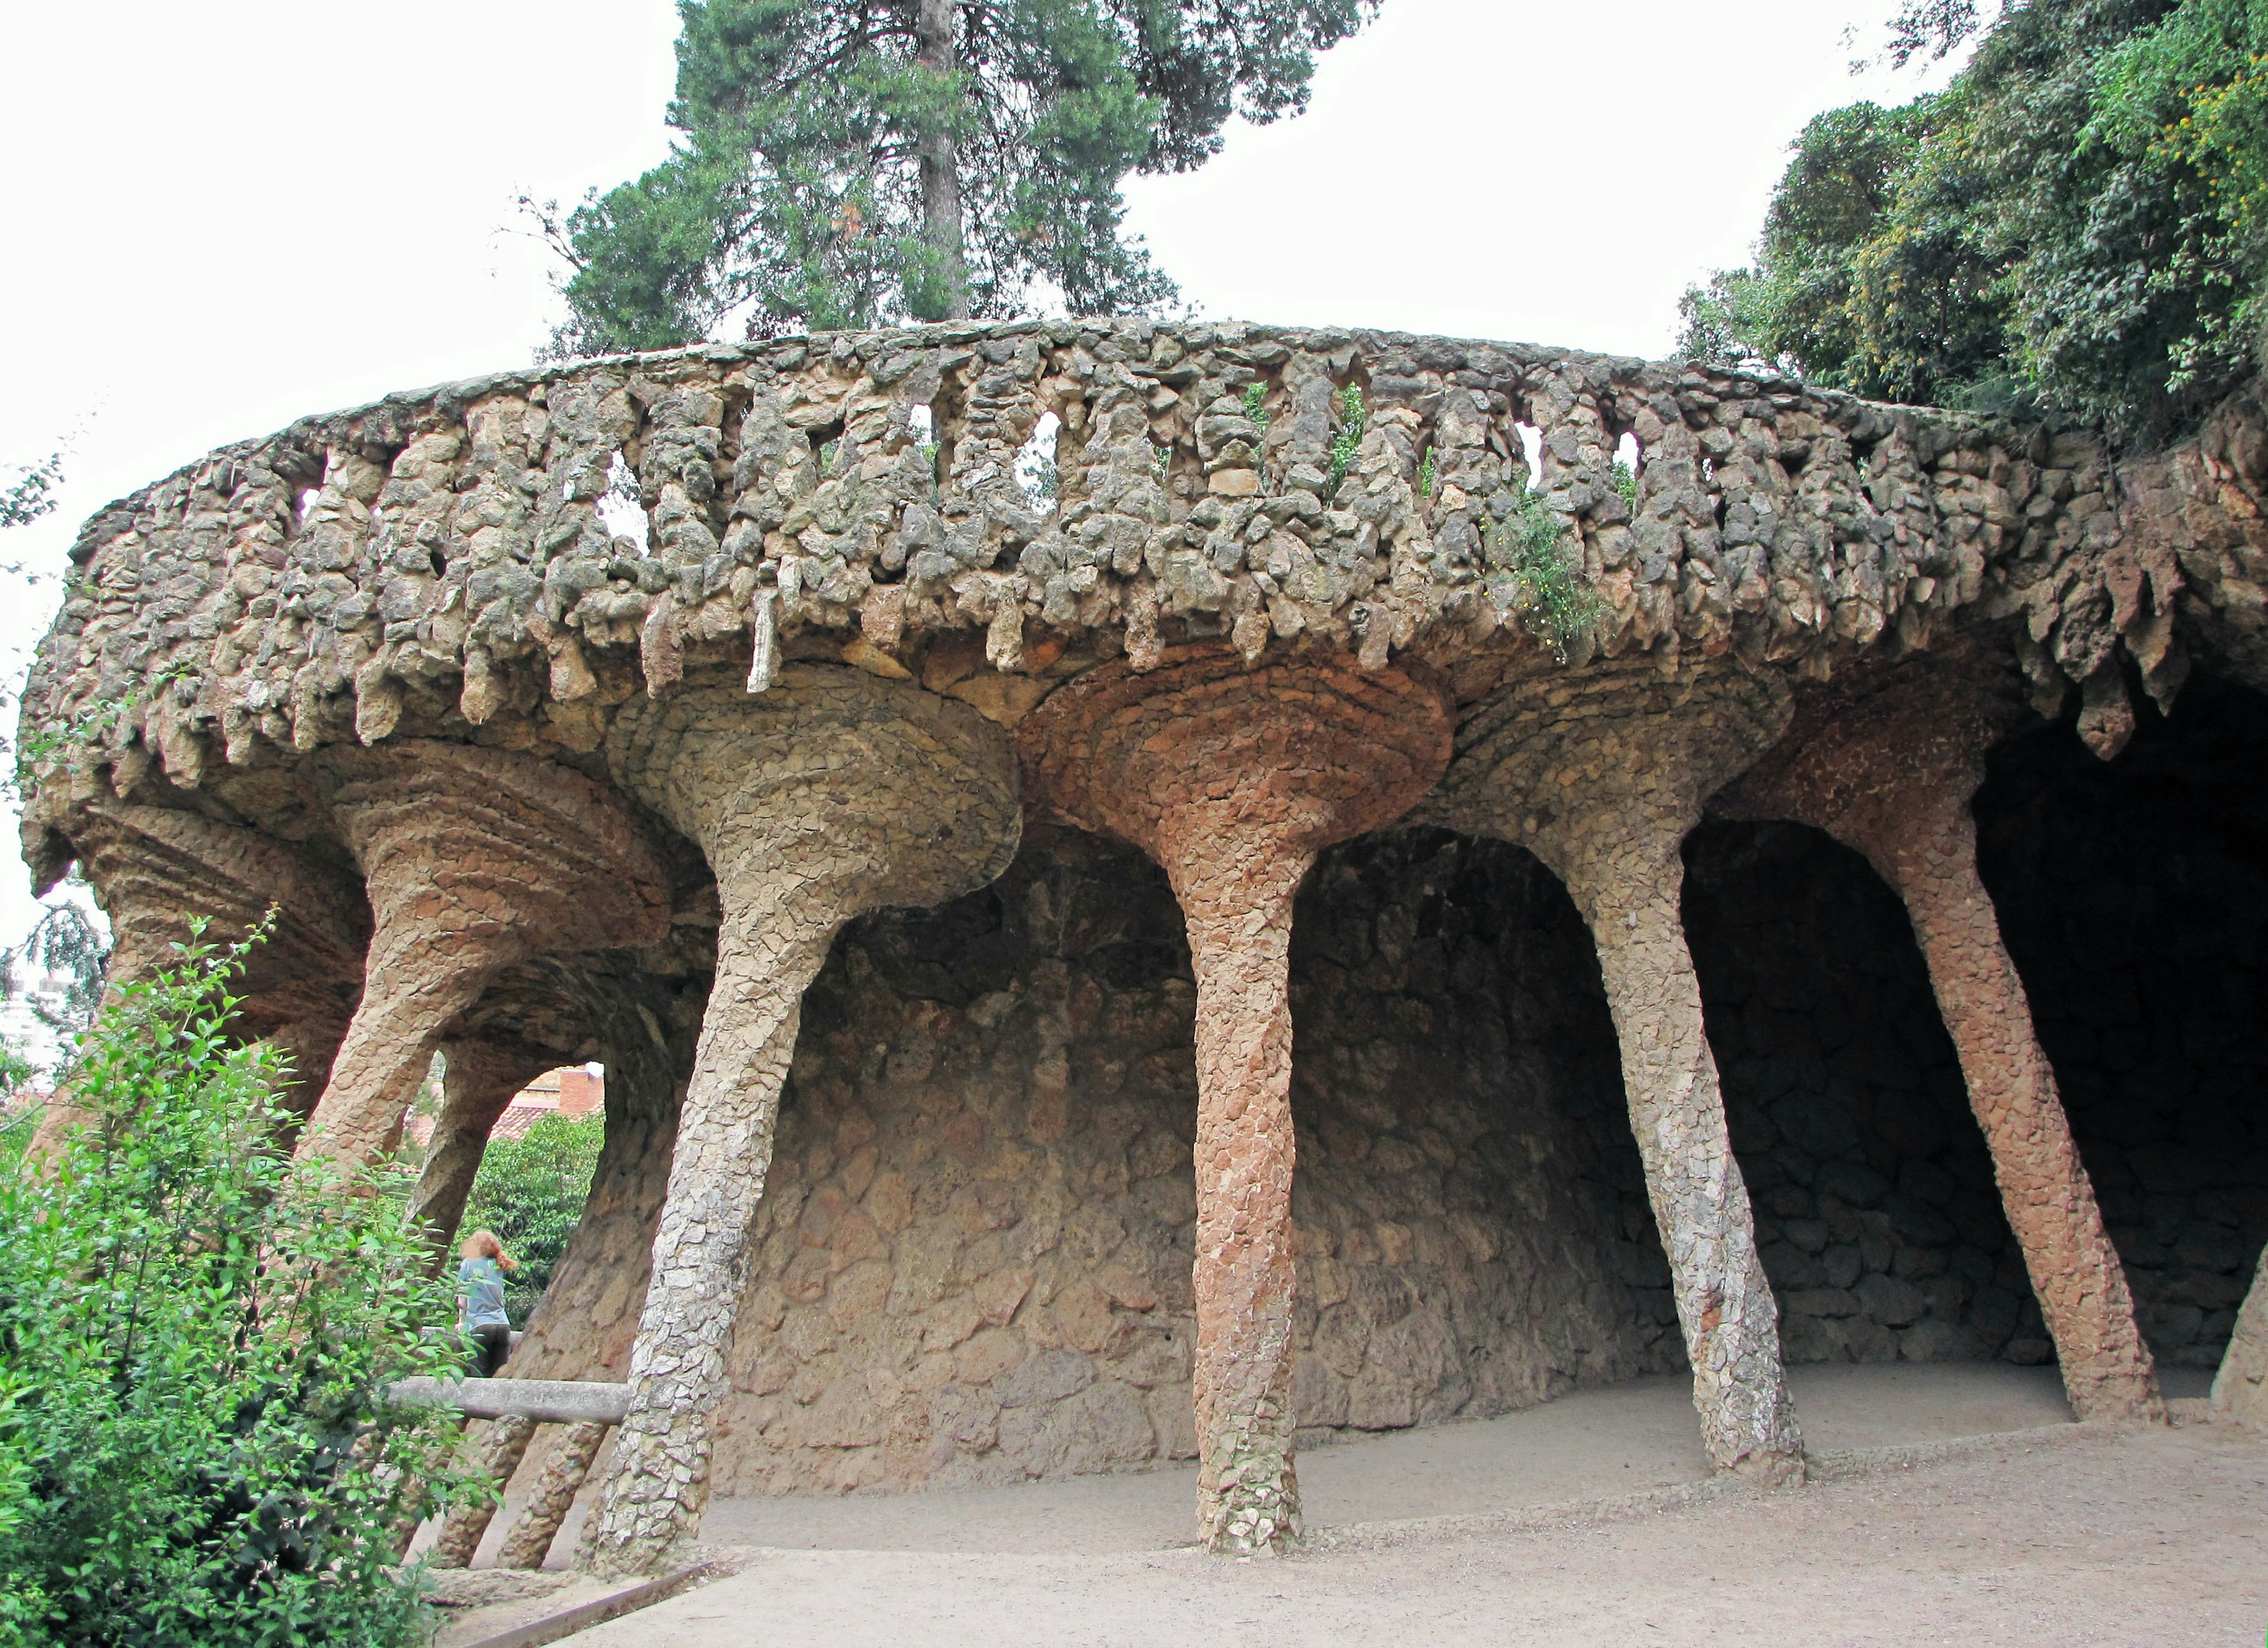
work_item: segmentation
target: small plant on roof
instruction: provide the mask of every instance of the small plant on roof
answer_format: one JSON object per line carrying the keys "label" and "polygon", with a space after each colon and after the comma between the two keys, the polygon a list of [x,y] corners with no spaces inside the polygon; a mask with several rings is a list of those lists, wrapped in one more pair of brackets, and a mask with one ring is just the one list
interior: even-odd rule
{"label": "small plant on roof", "polygon": [[1353,466],[1367,426],[1367,415],[1360,386],[1349,384],[1334,397],[1341,425],[1331,444],[1329,485],[1335,490]]}
{"label": "small plant on roof", "polygon": [[1616,460],[1612,466],[1611,477],[1616,490],[1621,497],[1626,507],[1635,513],[1637,508],[1638,478],[1631,466],[1625,460]]}
{"label": "small plant on roof", "polygon": [[1568,524],[1537,492],[1522,492],[1513,515],[1491,527],[1491,559],[1508,568],[1514,581],[1514,607],[1531,633],[1550,643],[1559,663],[1566,663],[1571,648],[1606,616],[1605,606],[1596,591],[1582,580],[1565,543]]}

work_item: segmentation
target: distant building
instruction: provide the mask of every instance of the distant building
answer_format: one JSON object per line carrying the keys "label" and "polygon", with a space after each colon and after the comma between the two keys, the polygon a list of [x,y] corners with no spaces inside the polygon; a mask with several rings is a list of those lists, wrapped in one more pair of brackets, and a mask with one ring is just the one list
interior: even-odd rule
{"label": "distant building", "polygon": [[[596,1063],[559,1068],[540,1076],[516,1094],[490,1132],[490,1139],[522,1137],[538,1117],[553,1113],[571,1118],[590,1115],[603,1108],[605,1085],[603,1066]],[[421,1149],[429,1143],[437,1116],[431,1115],[412,1115],[405,1127],[408,1140]]]}

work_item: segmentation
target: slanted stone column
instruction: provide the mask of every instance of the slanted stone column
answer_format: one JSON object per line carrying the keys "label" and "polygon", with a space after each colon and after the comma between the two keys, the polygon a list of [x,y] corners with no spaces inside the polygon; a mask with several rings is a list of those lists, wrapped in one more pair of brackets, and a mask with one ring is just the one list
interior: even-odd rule
{"label": "slanted stone column", "polygon": [[[561,970],[563,992],[591,1031],[606,1067],[604,1140],[580,1220],[512,1356],[516,1376],[535,1379],[625,1381],[648,1282],[655,1235],[666,1190],[681,1100],[693,1065],[695,1032],[675,1026],[676,994],[664,981],[635,971],[617,973],[577,967]],[[687,984],[705,997],[706,979]]]}
{"label": "slanted stone column", "polygon": [[714,982],[686,1097],[630,1376],[632,1393],[592,1535],[579,1556],[604,1573],[641,1572],[659,1563],[705,1505],[713,1422],[747,1267],[748,1229],[770,1164],[779,1094],[796,1040],[801,997],[844,921],[874,908],[932,905],[992,880],[1011,860],[1021,832],[1016,769],[1005,733],[963,704],[843,667],[794,666],[761,695],[716,681],[622,707],[608,740],[608,759],[622,783],[701,845],[718,879],[723,916]]}
{"label": "slanted stone column", "polygon": [[535,1421],[516,1414],[487,1422],[476,1435],[468,1437],[463,1448],[468,1461],[482,1479],[494,1485],[497,1497],[481,1497],[446,1513],[429,1557],[433,1567],[444,1569],[468,1568],[501,1505],[501,1497],[524,1457],[535,1431]]}
{"label": "slanted stone column", "polygon": [[1548,673],[1508,684],[1461,717],[1455,760],[1425,818],[1526,846],[1562,879],[1593,932],[1620,1049],[1626,1094],[1692,1368],[1705,1441],[1714,1465],[1773,1485],[1803,1479],[1803,1448],[1781,1363],[1776,1303],[1756,1252],[1751,1209],[1732,1147],[1681,916],[1682,840],[1701,816],[1703,799],[1766,747],[1787,723],[1787,689],[1774,677],[1752,677],[1727,661],[1664,671],[1656,660],[1642,658],[1574,674]]}
{"label": "slanted stone column", "polygon": [[1985,752],[2023,713],[2021,685],[2010,672],[1966,651],[1952,657],[1923,656],[1805,695],[1796,721],[1777,747],[1712,806],[1723,816],[1788,819],[1819,828],[1860,852],[1904,901],[1992,1161],[2005,1207],[2056,1347],[2067,1396],[2080,1418],[2165,1420],[2152,1357],[2139,1334],[2123,1266],[2110,1240],[2033,1022],[2022,982],[2003,943],[1992,902],[1977,873],[1971,799],[1983,779]]}
{"label": "slanted stone column", "polygon": [[372,1161],[398,1140],[404,1108],[448,1022],[471,1005],[501,967],[536,956],[631,947],[657,942],[667,930],[669,902],[662,872],[651,848],[619,798],[568,769],[526,754],[416,739],[365,748],[334,747],[313,758],[317,786],[364,872],[374,922],[365,992],[301,1145],[354,1164]]}
{"label": "slanted stone column", "polygon": [[1236,658],[1199,654],[1143,674],[1121,663],[1096,671],[1054,694],[1019,730],[1034,806],[1142,847],[1167,871],[1185,916],[1197,985],[1196,1034],[1197,1078],[1195,1409],[1200,1460],[1198,1517],[1214,1550],[1269,1549],[1300,1533],[1300,1503],[1293,1459],[1292,1313],[1296,1260],[1289,1209],[1295,1151],[1289,1100],[1292,1032],[1286,988],[1293,895],[1318,850],[1402,816],[1436,779],[1449,755],[1451,721],[1441,695],[1395,669],[1367,675],[1324,663],[1247,670]]}
{"label": "slanted stone column", "polygon": [[2255,1280],[2241,1309],[2222,1364],[2212,1388],[2212,1403],[2220,1413],[2268,1430],[2268,1250],[2264,1250]]}
{"label": "slanted stone column", "polygon": [[[93,812],[77,830],[73,849],[113,927],[107,1000],[179,962],[175,946],[195,942],[220,945],[239,941],[276,911],[275,929],[248,953],[230,992],[240,997],[232,1031],[247,1041],[267,1039],[291,1060],[291,1078],[278,1097],[303,1115],[319,1092],[359,993],[370,921],[350,884],[284,844],[254,829],[173,809],[122,803]],[[85,1115],[58,1094],[27,1153],[43,1159]],[[206,923],[201,938],[192,923]]]}
{"label": "slanted stone column", "polygon": [[520,1516],[507,1533],[496,1560],[497,1567],[511,1569],[541,1569],[612,1426],[602,1421],[587,1421],[565,1427],[544,1462]]}
{"label": "slanted stone column", "polygon": [[410,1223],[425,1225],[438,1269],[444,1269],[492,1129],[516,1094],[538,1075],[563,1063],[556,1052],[508,1037],[468,1036],[444,1043],[443,1104],[407,1212]]}

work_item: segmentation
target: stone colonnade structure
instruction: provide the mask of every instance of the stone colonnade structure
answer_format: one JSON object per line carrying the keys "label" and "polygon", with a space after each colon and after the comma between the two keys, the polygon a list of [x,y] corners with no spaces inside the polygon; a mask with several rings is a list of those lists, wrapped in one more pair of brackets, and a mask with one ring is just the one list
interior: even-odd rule
{"label": "stone colonnade structure", "polygon": [[[1299,1535],[1296,1448],[1347,1430],[1501,1410],[1587,1380],[1686,1365],[1712,1460],[1767,1485],[1801,1480],[1804,1446],[1782,1369],[1782,1314],[1681,913],[1687,838],[1704,817],[1801,822],[1854,848],[1905,905],[2052,1349],[2083,1417],[2162,1418],[2149,1343],[1979,869],[1970,801],[1991,754],[2024,726],[2066,727],[2105,761],[2178,705],[2191,672],[2268,690],[2268,417],[2240,401],[2183,446],[2124,463],[2088,431],[1866,402],[1766,374],[1372,332],[1067,320],[816,337],[549,366],[393,398],[222,450],[94,517],[26,695],[26,856],[46,882],[80,863],[114,918],[120,979],[148,971],[197,915],[227,938],[279,907],[248,979],[240,1032],[295,1048],[309,1116],[300,1149],[381,1157],[435,1048],[452,1074],[417,1210],[446,1245],[503,1094],[544,1062],[608,1062],[607,1139],[584,1219],[511,1371],[631,1386],[579,1559],[611,1571],[649,1569],[689,1536],[711,1490],[908,1488],[1197,1458],[1201,1532],[1217,1549],[1265,1549]],[[1932,1260],[1846,1207],[1889,1166],[1922,1198],[1935,1171],[1890,1162],[1822,1177],[1814,1252],[1849,1220],[1880,1306],[1836,1283],[1825,1305],[1904,1327]],[[549,1519],[599,1454],[587,1428],[529,1460]],[[1607,1023],[1626,1125],[1603,1123],[1569,1046]],[[2218,1279],[2234,1405],[2257,1383],[2259,1299],[2238,1312]],[[1447,885],[1522,893],[1528,931]],[[1429,1092],[1395,1072],[1466,1047],[1445,1085]],[[1333,901],[1385,887],[1376,916],[1335,925]],[[500,1424],[481,1446],[515,1466],[529,1434]],[[1521,972],[1533,938],[1568,964],[1541,982]]]}

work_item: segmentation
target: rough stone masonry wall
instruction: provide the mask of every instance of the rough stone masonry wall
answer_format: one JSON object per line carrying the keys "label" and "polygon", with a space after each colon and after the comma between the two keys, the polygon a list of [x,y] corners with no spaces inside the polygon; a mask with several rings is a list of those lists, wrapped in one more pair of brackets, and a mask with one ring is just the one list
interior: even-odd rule
{"label": "rough stone masonry wall", "polygon": [[2209,1369],[2218,1365],[2268,1232],[2268,707],[2257,693],[2200,675],[2169,718],[2146,713],[2132,744],[2112,763],[2097,762],[2062,725],[2012,739],[1995,752],[1977,806],[1980,859],[2111,1236],[2129,1276],[2144,1334],[2162,1365]]}
{"label": "rough stone masonry wall", "polygon": [[1760,1254],[1780,1304],[1782,1346],[1789,1362],[1935,1360],[2000,1357],[2028,1364],[2055,1355],[1994,1185],[1992,1168],[1903,906],[1860,857],[1817,831],[1795,825],[1711,824],[1688,839],[1684,909],[1735,1150],[1755,1206]]}
{"label": "rough stone masonry wall", "polygon": [[[1127,1468],[1190,1455],[1193,990],[1177,909],[1163,876],[1139,856],[1071,832],[1036,829],[1000,884],[933,912],[867,917],[849,928],[807,997],[715,1461],[719,1493],[902,1490]],[[1614,1081],[1613,1044],[1579,923],[1555,883],[1514,850],[1416,833],[1371,838],[1325,854],[1303,894],[1293,951],[1294,1116],[1300,1131],[1298,1413],[1302,1441],[1522,1407],[1571,1387],[1682,1365],[1665,1273]]]}

